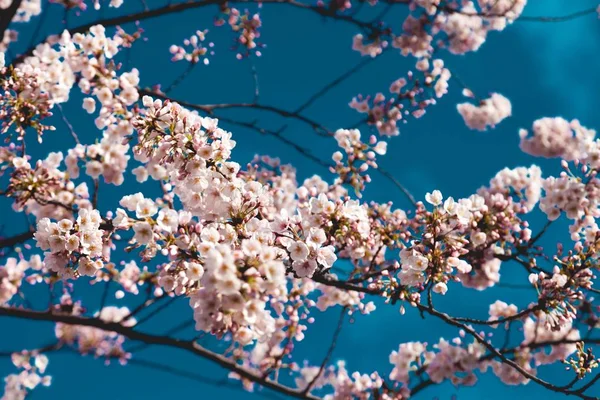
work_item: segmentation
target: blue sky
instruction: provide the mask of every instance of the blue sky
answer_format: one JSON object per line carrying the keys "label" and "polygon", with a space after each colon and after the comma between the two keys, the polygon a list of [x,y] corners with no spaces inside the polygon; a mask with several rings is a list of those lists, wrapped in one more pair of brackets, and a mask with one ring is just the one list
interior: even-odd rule
{"label": "blue sky", "polygon": [[[511,99],[514,115],[493,130],[484,133],[468,130],[454,106],[463,99],[456,81],[451,81],[450,92],[421,119],[401,126],[401,135],[390,141],[387,155],[379,162],[420,199],[430,190],[439,189],[446,196],[462,197],[470,195],[504,167],[540,165],[546,175],[557,172],[557,162],[535,159],[518,151],[518,128],[529,128],[534,120],[546,116],[562,116],[568,119],[578,118],[586,127],[600,126],[600,75],[600,22],[593,16],[558,24],[518,21],[503,32],[491,33],[480,51],[459,57],[444,53],[446,65],[480,97],[496,91]],[[262,39],[267,45],[262,57],[252,59],[259,76],[260,102],[292,110],[328,82],[361,60],[359,54],[350,50],[354,28],[338,21],[325,21],[309,13],[281,5],[266,5],[262,12]],[[130,66],[139,68],[143,85],[168,84],[186,68],[183,63],[172,65],[168,48],[199,29],[209,29],[208,40],[215,42],[215,55],[208,66],[198,65],[191,75],[171,93],[173,97],[197,103],[246,102],[253,100],[253,84],[250,61],[236,60],[229,48],[233,38],[227,28],[212,27],[215,8],[204,8],[142,22],[148,41],[136,43],[130,54]],[[220,396],[254,400],[265,396],[235,391],[224,392],[212,386],[134,366],[104,365],[102,360],[68,354],[51,355],[48,372],[54,377],[53,386],[35,391],[32,399],[154,399],[191,397],[208,400]],[[402,342],[414,340],[434,342],[441,336],[452,339],[457,330],[421,318],[413,311],[401,316],[396,307],[379,304],[379,310],[370,316],[357,316],[343,329],[333,359],[346,359],[349,370],[367,372],[378,370],[385,376],[392,370],[387,357]],[[346,106],[354,95],[387,91],[389,84],[413,67],[413,61],[389,51],[305,110],[306,115],[332,129],[349,127],[362,117]],[[242,165],[256,153],[277,156],[297,167],[299,179],[328,172],[270,137],[223,123],[238,143],[233,156]],[[520,399],[529,396],[559,397],[534,385],[505,387],[491,374],[486,375],[474,387],[457,389],[447,383],[424,391],[419,398],[504,399],[509,395]],[[483,293],[451,287],[442,308],[463,315],[486,317],[487,305],[498,299],[522,305],[534,299],[529,291],[495,288]],[[232,110],[222,114],[249,122],[257,118],[264,127],[276,129],[286,123],[285,137],[309,147],[315,155],[328,161],[335,148],[335,141],[317,137],[308,125],[250,110]],[[41,346],[52,340],[52,325],[3,319],[0,323],[0,350]],[[300,358],[320,363],[337,320],[337,311],[316,315],[317,321],[297,349]],[[221,380],[227,373],[211,364],[179,352],[157,348],[143,351],[139,358],[152,359]],[[597,0],[529,0],[524,15],[560,15],[594,6]],[[407,200],[380,175],[372,174],[373,180],[366,193],[366,200],[391,201],[401,207],[408,207]],[[192,316],[184,299],[162,313],[161,317],[144,325],[147,330],[159,332]],[[63,108],[84,141],[90,142],[100,133],[80,111],[80,96]],[[123,187],[107,187],[100,193],[100,209],[111,210],[121,196],[143,190],[131,176]],[[73,145],[67,130],[59,129],[33,151],[38,156]],[[503,282],[518,282],[524,276],[514,265],[504,264],[501,273]],[[25,229],[21,215],[10,215],[4,222],[7,235]],[[41,32],[56,32],[59,27],[60,13],[49,13]],[[544,240],[550,246],[564,237],[559,229],[552,229]],[[561,367],[540,369],[546,377],[560,376]],[[12,371],[9,360],[0,360],[0,375]],[[537,213],[531,221],[534,232],[544,224]],[[388,22],[400,24],[403,15],[390,14]],[[43,292],[32,299],[40,307],[46,302]],[[95,14],[87,12],[81,20],[86,22]],[[76,18],[69,18],[70,26],[80,25]],[[163,4],[149,0],[150,8]],[[107,11],[105,17],[120,12]],[[191,331],[181,335],[192,337]]]}

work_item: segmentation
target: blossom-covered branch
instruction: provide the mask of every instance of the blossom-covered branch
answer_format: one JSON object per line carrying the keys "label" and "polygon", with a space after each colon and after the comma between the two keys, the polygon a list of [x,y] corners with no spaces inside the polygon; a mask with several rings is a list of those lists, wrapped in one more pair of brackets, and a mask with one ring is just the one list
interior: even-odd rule
{"label": "blossom-covered branch", "polygon": [[[475,94],[450,66],[449,58],[477,51],[487,40],[523,17],[526,0],[485,0],[456,2],[437,0],[299,2],[295,0],[236,1],[204,0],[173,3],[68,27],[66,19],[107,6],[120,9],[124,1],[57,0],[42,7],[60,7],[66,22],[53,21],[52,33],[34,47],[22,45],[17,29],[42,14],[41,1],[0,1],[0,134],[6,143],[0,147],[0,193],[10,215],[24,216],[26,228],[10,227],[0,241],[0,317],[53,323],[54,333],[48,346],[0,353],[10,357],[16,371],[5,379],[4,399],[21,399],[51,382],[48,366],[54,352],[63,351],[178,373],[167,361],[138,359],[139,351],[154,345],[187,352],[221,367],[247,391],[263,387],[290,397],[305,399],[405,400],[446,381],[458,387],[475,385],[482,374],[491,373],[506,385],[536,384],[540,389],[591,400],[593,387],[599,378],[596,329],[600,322],[596,285],[600,244],[600,179],[600,139],[580,121],[554,117],[540,118],[513,135],[528,156],[555,159],[562,171],[553,175],[536,165],[501,169],[479,188],[457,198],[431,188],[424,197],[411,194],[396,177],[404,155],[387,150],[410,122],[443,105],[457,80],[466,101],[450,106],[471,130],[486,131],[502,126],[513,113],[513,104],[490,84],[490,95]],[[265,102],[254,59],[270,51],[262,8],[278,5],[346,24],[355,31],[345,47],[368,58],[334,77],[295,107]],[[401,322],[408,312],[450,327],[456,337],[428,339],[429,332],[410,326],[417,337],[390,350],[387,366],[351,372],[338,357],[346,320],[370,319],[384,308],[394,308]],[[166,80],[146,89],[143,83],[145,63],[135,61],[130,50],[148,35],[141,27],[126,32],[126,24],[211,6],[215,29],[197,25],[163,52],[169,62],[186,64],[181,74],[160,71]],[[410,71],[395,71],[387,88],[370,95],[352,94],[342,103],[362,116],[332,129],[307,109],[364,68],[384,55],[409,58]],[[251,68],[251,101],[234,100],[201,105],[183,94],[173,96],[209,65],[224,45],[215,31],[227,34],[232,61]],[[261,154],[243,160],[236,151],[242,130],[271,137],[324,169],[319,177],[305,165],[299,170],[282,159]],[[327,327],[330,313],[340,314],[321,355],[304,355],[300,344],[319,322]],[[293,138],[256,120],[240,119],[241,110],[300,124],[307,134]],[[374,171],[378,171],[405,195],[410,204],[405,210],[386,189],[373,196]],[[475,313],[478,293],[504,284],[526,288],[518,299],[512,291],[496,291],[498,299]],[[475,304],[456,312],[441,298],[465,294]],[[569,369],[558,377],[546,378],[543,366],[561,363]],[[402,24],[386,15],[395,6],[401,7]],[[433,142],[417,150],[427,164]],[[568,20],[592,13],[586,10],[548,21]],[[151,333],[149,321],[159,320],[165,330]],[[61,146],[60,151],[44,152],[48,140]],[[505,283],[506,275],[521,282]]]}

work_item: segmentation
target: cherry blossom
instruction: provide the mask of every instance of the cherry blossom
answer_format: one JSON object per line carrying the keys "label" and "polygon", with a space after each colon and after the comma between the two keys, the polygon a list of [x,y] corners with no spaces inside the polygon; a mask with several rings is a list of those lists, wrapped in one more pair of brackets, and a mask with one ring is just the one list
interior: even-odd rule
{"label": "cherry blossom", "polygon": [[[458,388],[475,385],[486,374],[507,385],[535,385],[545,390],[589,399],[587,390],[598,377],[594,330],[600,325],[595,284],[600,246],[600,180],[600,149],[595,131],[559,116],[533,120],[531,131],[519,130],[520,148],[528,156],[548,158],[561,172],[554,173],[542,163],[500,168],[480,187],[459,195],[432,186],[415,197],[383,166],[386,157],[401,166],[403,157],[390,144],[403,124],[452,99],[457,86],[472,101],[455,105],[468,128],[485,132],[512,115],[511,101],[497,92],[482,100],[457,76],[447,57],[478,51],[487,40],[523,17],[526,0],[358,2],[349,0],[248,2],[243,10],[224,3],[182,2],[131,12],[122,8],[124,1],[55,0],[50,5],[38,0],[0,1],[0,133],[6,142],[0,149],[1,194],[28,225],[24,233],[0,236],[0,316],[53,323],[52,343],[44,347],[7,351],[17,371],[5,378],[3,400],[22,399],[52,381],[46,373],[53,352],[62,349],[126,366],[138,360],[140,349],[156,344],[214,362],[249,391],[265,387],[281,395],[305,399],[406,400],[427,387],[448,382]],[[353,27],[345,47],[365,57],[360,65],[336,79],[296,110],[263,101],[253,57],[260,57],[272,34],[262,10],[275,4]],[[187,61],[189,67],[168,86],[150,82],[144,64],[136,61],[131,50],[146,33],[140,25],[130,32],[115,26],[187,10],[203,6],[214,18],[215,29],[189,28],[194,34],[169,48],[172,63]],[[172,88],[184,82],[199,61],[208,65],[221,30],[233,35],[233,54],[251,66],[254,99],[204,105],[172,96]],[[354,97],[348,105],[362,116],[359,122],[345,121],[331,130],[304,110],[371,60],[405,56],[414,68],[385,78],[390,87]],[[386,350],[385,366],[376,370],[365,364],[355,371],[335,353],[338,335],[350,322],[371,323],[374,314],[390,309],[413,337]],[[325,169],[322,175],[286,164],[287,153],[278,158],[261,154],[244,159],[238,151],[242,128],[275,138]],[[47,11],[46,7],[64,8],[65,22],[53,21],[54,34],[39,40],[35,32],[30,49],[12,51],[24,45],[19,29]],[[299,344],[313,332],[312,325],[339,315],[324,359],[305,357]],[[265,113],[305,125],[302,141],[255,120],[240,120],[226,108]],[[373,201],[370,183],[384,176],[406,195],[408,202]],[[481,319],[444,306],[451,296],[477,299],[481,291],[495,302],[472,301],[485,317]],[[406,323],[410,311],[450,328],[425,343],[423,329]],[[96,16],[101,4],[115,9],[115,16],[73,27],[66,17]],[[79,135],[62,106],[74,105],[88,122],[86,135]],[[567,383],[545,377],[545,367],[565,362]],[[158,333],[144,323],[162,312],[164,322],[177,322]],[[175,321],[165,309],[178,301],[186,321]],[[513,284],[526,291],[527,301],[516,301],[505,287]],[[324,152],[316,152],[311,134],[322,136]],[[426,161],[434,141],[415,151]],[[400,20],[386,19],[386,14],[403,6]],[[49,141],[62,149],[39,155]],[[364,20],[359,8],[365,6],[377,17]],[[195,339],[182,339],[184,330],[194,331]],[[168,364],[161,369],[176,371],[170,360],[156,360]],[[561,18],[571,19],[591,13],[585,11]],[[43,307],[36,294],[46,290]]]}

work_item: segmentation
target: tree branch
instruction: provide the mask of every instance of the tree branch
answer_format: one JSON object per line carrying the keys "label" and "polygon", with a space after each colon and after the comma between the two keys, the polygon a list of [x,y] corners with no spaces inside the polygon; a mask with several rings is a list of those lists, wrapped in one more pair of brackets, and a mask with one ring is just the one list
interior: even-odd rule
{"label": "tree branch", "polygon": [[14,236],[0,239],[0,249],[2,248],[11,247],[16,245],[27,241],[28,240],[32,239],[35,231],[31,230]]}
{"label": "tree branch", "polygon": [[[169,4],[163,7],[111,18],[102,19],[73,28],[67,29],[71,34],[78,33],[85,33],[94,25],[102,25],[106,27],[122,25],[127,23],[134,22],[189,10],[203,7],[228,3],[255,4],[278,4],[287,5],[312,12],[327,18],[343,21],[351,24],[370,33],[378,32],[379,28],[375,24],[358,20],[351,16],[336,13],[328,9],[314,5],[304,4],[294,0],[262,0],[258,1],[252,0],[233,0],[229,1],[221,0],[207,0],[195,1],[191,0],[186,2],[174,4]],[[24,53],[13,60],[11,64],[16,65],[23,61],[25,57],[32,55],[37,45],[30,48]],[[48,39],[44,39],[40,44]]]}
{"label": "tree branch", "polygon": [[4,37],[4,35],[17,12],[23,0],[13,0],[11,4],[8,8],[4,9],[0,9],[0,42]]}
{"label": "tree branch", "polygon": [[0,307],[0,316],[40,321],[58,322],[70,325],[79,325],[92,327],[119,334],[129,339],[149,344],[181,349],[211,361],[220,366],[235,373],[241,377],[278,392],[294,398],[315,400],[319,398],[263,377],[255,372],[239,365],[235,361],[207,349],[194,342],[186,341],[168,337],[154,335],[137,331],[132,328],[126,327],[118,323],[107,322],[97,318],[92,318],[70,315],[14,308],[10,307]]}

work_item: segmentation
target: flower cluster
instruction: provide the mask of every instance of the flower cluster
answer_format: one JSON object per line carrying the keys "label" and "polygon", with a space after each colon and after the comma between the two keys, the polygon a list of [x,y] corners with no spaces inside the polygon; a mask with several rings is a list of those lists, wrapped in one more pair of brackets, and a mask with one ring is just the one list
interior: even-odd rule
{"label": "flower cluster", "polygon": [[587,215],[596,218],[600,215],[600,211],[598,208],[600,204],[600,180],[593,178],[587,183],[582,182],[578,179],[567,176],[549,177],[544,180],[542,186],[545,193],[544,197],[540,200],[540,209],[545,212],[550,220],[555,220],[560,216],[561,212],[565,212],[567,217],[572,220],[577,220]]}
{"label": "flower cluster", "polygon": [[[22,0],[11,22],[29,22],[34,17],[39,15],[42,11],[42,0]],[[5,9],[12,5],[13,1],[9,0],[2,0],[0,3],[0,9]]]}
{"label": "flower cluster", "polygon": [[[68,9],[78,8],[82,11],[87,10],[88,6],[86,3],[88,1],[92,3],[94,10],[100,10],[102,7],[102,2],[99,0],[50,0],[51,3],[59,4],[63,6]],[[125,0],[110,0],[108,6],[112,8],[117,8],[121,7]]]}
{"label": "flower cluster", "polygon": [[404,56],[410,54],[418,58],[431,56],[435,49],[434,45],[439,48],[447,48],[452,54],[461,54],[478,50],[487,38],[488,31],[501,31],[520,16],[527,0],[478,0],[479,9],[473,1],[464,1],[459,4],[437,0],[415,0],[410,3],[411,12],[403,22],[401,34],[394,37],[392,41],[392,46],[399,49]]}
{"label": "flower cluster", "polygon": [[576,343],[580,338],[580,332],[572,326],[572,321],[566,322],[559,327],[547,319],[553,318],[549,315],[539,314],[537,321],[531,318],[527,318],[523,323],[524,339],[522,345],[530,345],[534,343],[545,343],[563,340],[567,339],[570,343],[555,345],[551,346],[550,352],[544,350],[543,348],[530,354],[536,365],[542,365],[549,364],[566,359],[571,354],[576,351]]}
{"label": "flower cluster", "polygon": [[527,0],[478,0],[478,4],[480,8],[480,12],[485,17],[485,21],[490,25],[490,29],[501,31],[509,24],[515,21],[522,13],[527,2]]}
{"label": "flower cluster", "polygon": [[370,176],[365,174],[369,167],[377,168],[376,158],[376,154],[385,155],[387,148],[387,142],[381,141],[378,142],[376,137],[372,135],[369,139],[369,143],[362,143],[360,136],[360,131],[356,129],[351,130],[339,129],[334,135],[339,147],[343,149],[346,154],[346,160],[344,160],[344,156],[340,151],[336,151],[332,157],[335,164],[330,170],[338,175],[340,184],[348,184],[352,186],[359,197],[365,186],[370,180]]}
{"label": "flower cluster", "polygon": [[395,48],[399,49],[403,56],[411,55],[417,58],[427,57],[432,53],[433,49],[432,44],[433,36],[428,32],[427,27],[428,23],[426,18],[416,18],[412,15],[409,14],[403,22],[402,27],[402,34],[394,38],[392,45]]}
{"label": "flower cluster", "polygon": [[456,338],[451,342],[445,340],[441,337],[440,342],[433,347],[437,350],[428,363],[426,371],[432,381],[439,383],[448,379],[455,385],[473,386],[477,381],[477,376],[473,373],[477,369],[485,370],[485,363],[481,363],[481,358],[485,355],[486,349],[482,344],[476,342],[466,345],[463,342],[460,338]]}
{"label": "flower cluster", "polygon": [[[483,232],[473,226],[493,213],[493,208],[487,205],[483,197],[477,195],[455,201],[451,196],[444,201],[441,192],[436,190],[426,195],[426,201],[434,207],[432,214],[423,209],[418,210],[418,217],[422,226],[424,240],[414,242],[400,252],[401,269],[398,275],[402,286],[422,288],[427,281],[433,281],[433,289],[436,293],[444,294],[448,291],[447,282],[451,279],[460,281],[468,287],[473,268],[472,264],[479,265],[480,261],[472,260],[468,261],[458,258],[469,255],[471,248],[485,249],[488,241],[495,232]],[[437,238],[443,233],[441,241]]]}
{"label": "flower cluster", "polygon": [[[127,106],[133,105],[139,98],[136,86],[139,82],[137,69],[117,77],[116,71],[119,66],[111,59],[124,47],[129,47],[133,41],[139,38],[139,34],[129,35],[119,28],[113,37],[106,36],[106,29],[100,25],[89,27],[89,34],[77,33],[72,35],[66,30],[58,37],[37,46],[32,56],[26,57],[22,64],[18,65],[17,69],[34,68],[42,92],[49,95],[51,104],[67,102],[70,92],[76,82],[83,93],[95,95],[102,105],[100,116],[96,119],[96,125],[99,129],[108,128],[109,134],[113,130],[124,129],[117,124],[122,120],[126,121],[132,117],[127,113]],[[84,100],[84,109],[91,114],[95,108],[95,103],[90,97]]]}
{"label": "flower cluster", "polygon": [[535,156],[549,158],[560,158],[567,161],[579,160],[583,162],[590,162],[594,168],[599,165],[600,158],[599,147],[595,139],[596,131],[583,127],[578,120],[568,121],[560,117],[550,118],[545,117],[534,121],[532,131],[532,136],[529,136],[528,130],[522,129],[519,132],[521,150],[528,154]]}
{"label": "flower cluster", "polygon": [[76,186],[65,172],[60,170],[60,165],[63,159],[62,153],[49,153],[46,159],[38,161],[33,169],[25,157],[12,157],[11,162],[13,169],[6,195],[15,199],[15,207],[35,216],[38,220],[45,217],[55,219],[72,218],[72,208],[91,209],[87,184],[84,182]]}
{"label": "flower cluster", "polygon": [[[382,388],[384,381],[376,371],[370,374],[362,374],[358,372],[349,373],[343,361],[339,361],[334,368],[332,367],[325,371],[324,376],[317,381],[315,387],[318,388],[330,386],[334,392],[325,398],[329,399],[359,399],[361,400],[370,398],[371,394]],[[319,372],[306,368],[302,371],[305,376],[312,372],[313,375]],[[385,398],[394,399],[394,397],[382,397]],[[298,383],[303,384],[302,379]]]}
{"label": "flower cluster", "polygon": [[[545,305],[544,313],[539,312],[539,322],[544,324],[548,330],[559,331],[571,327],[577,316],[577,307],[584,298],[584,290],[590,289],[592,285],[593,271],[589,268],[595,260],[595,254],[592,258],[589,254],[577,252],[574,256],[570,255],[561,259],[555,258],[559,265],[555,265],[551,273],[541,272],[529,275],[529,281],[538,289],[539,302]],[[592,253],[596,250],[592,248],[587,251]],[[576,246],[581,250],[582,246]]]}
{"label": "flower cluster", "polygon": [[214,46],[213,42],[208,43],[208,48],[203,46],[203,42],[205,41],[208,30],[200,31],[199,29],[195,34],[183,41],[183,46],[172,45],[169,50],[173,56],[171,61],[177,61],[184,60],[194,64],[198,63],[201,59],[206,66],[210,63],[207,54],[214,55],[214,51],[208,49]]}
{"label": "flower cluster", "polygon": [[490,181],[489,186],[481,189],[479,193],[483,196],[492,196],[496,194],[500,194],[506,198],[511,197],[514,201],[513,205],[521,205],[516,211],[520,213],[526,213],[532,211],[540,199],[544,181],[542,177],[542,170],[537,166],[533,165],[529,168],[523,167],[518,167],[513,169],[505,168],[497,173]]}
{"label": "flower cluster", "polygon": [[24,351],[19,353],[13,353],[11,359],[14,366],[22,370],[19,374],[9,374],[5,379],[4,395],[1,398],[1,400],[24,400],[30,392],[40,385],[45,386],[50,386],[51,382],[51,376],[47,375],[42,375],[45,373],[48,363],[48,359],[46,355]]}
{"label": "flower cluster", "polygon": [[363,56],[369,56],[374,58],[381,54],[388,44],[387,41],[377,37],[372,40],[365,42],[365,38],[363,34],[356,34],[353,38],[352,49],[358,52]]}
{"label": "flower cluster", "polygon": [[38,221],[35,237],[37,242],[37,246],[44,250],[51,250],[45,253],[44,262],[45,266],[65,278],[76,276],[75,274],[87,276],[94,276],[98,270],[103,267],[102,257],[103,253],[103,236],[104,232],[100,227],[102,220],[98,211],[81,209],[75,223],[69,219],[63,219],[56,223],[47,218]]}
{"label": "flower cluster", "polygon": [[40,142],[45,131],[51,131],[55,129],[52,125],[45,125],[42,121],[52,115],[50,111],[52,105],[48,93],[43,92],[43,86],[39,79],[40,71],[34,68],[28,67],[15,69],[4,67],[2,62],[0,68],[0,122],[0,134],[6,134],[10,130],[14,130],[18,140],[23,140],[26,132],[30,128],[36,131]]}
{"label": "flower cluster", "polygon": [[398,121],[406,122],[405,116],[411,115],[416,118],[420,118],[425,114],[426,108],[436,103],[436,98],[440,98],[447,93],[448,83],[451,75],[441,59],[435,59],[431,64],[427,58],[416,63],[418,74],[408,71],[407,78],[400,78],[392,83],[389,90],[393,97],[388,100],[382,93],[377,93],[373,98],[360,95],[352,99],[350,107],[361,113],[368,114],[367,123],[376,127],[380,135],[393,136],[400,134],[397,125]]}
{"label": "flower cluster", "polygon": [[[123,349],[125,338],[121,335],[97,328],[86,326],[57,323],[55,327],[55,335],[61,344],[70,346],[74,348],[82,354],[92,354],[96,357],[103,357],[108,364],[113,359],[117,359],[121,364],[125,364],[131,355]],[[96,318],[109,323],[118,323],[126,327],[132,327],[138,322],[130,316],[130,310],[126,307],[119,307],[109,306],[104,308],[94,316]],[[69,306],[72,310],[72,314],[77,315],[82,311],[78,304],[73,304],[69,296],[66,295],[61,298],[61,307]]]}
{"label": "flower cluster", "polygon": [[478,106],[468,103],[462,103],[457,105],[457,109],[463,118],[466,125],[471,129],[485,131],[489,127],[493,128],[503,120],[511,116],[512,110],[510,101],[505,97],[497,93],[493,93],[490,98],[482,100]]}
{"label": "flower cluster", "polygon": [[130,156],[127,154],[129,150],[129,145],[123,143],[115,138],[105,134],[100,142],[96,144],[86,146],[79,144],[74,148],[69,150],[65,160],[69,176],[75,179],[79,177],[80,173],[79,160],[85,160],[85,174],[96,180],[102,175],[105,182],[120,186],[124,181],[124,174],[126,170]]}
{"label": "flower cluster", "polygon": [[261,54],[260,49],[266,46],[256,40],[260,38],[260,29],[262,25],[260,14],[258,13],[251,14],[248,10],[242,12],[236,8],[230,8],[224,5],[222,11],[224,18],[219,18],[214,22],[218,26],[223,25],[226,19],[228,24],[234,33],[239,36],[235,39],[233,48],[239,52],[235,56],[240,59],[254,54],[260,58]]}
{"label": "flower cluster", "polygon": [[389,376],[391,380],[407,384],[409,380],[409,374],[416,369],[421,367],[430,362],[434,353],[426,351],[427,347],[426,343],[416,342],[407,342],[400,344],[398,351],[393,350],[389,357],[389,361],[394,367]]}
{"label": "flower cluster", "polygon": [[6,260],[5,265],[0,266],[0,305],[7,304],[10,299],[17,294],[25,276],[25,272],[29,267],[28,263],[24,260],[18,260],[12,257],[11,257]]}

